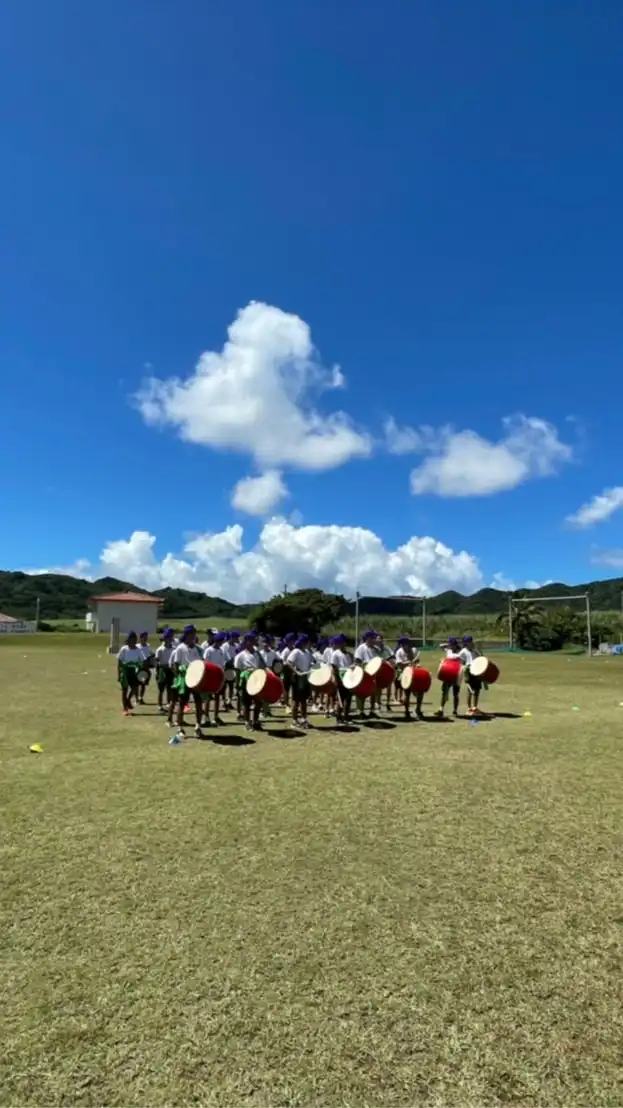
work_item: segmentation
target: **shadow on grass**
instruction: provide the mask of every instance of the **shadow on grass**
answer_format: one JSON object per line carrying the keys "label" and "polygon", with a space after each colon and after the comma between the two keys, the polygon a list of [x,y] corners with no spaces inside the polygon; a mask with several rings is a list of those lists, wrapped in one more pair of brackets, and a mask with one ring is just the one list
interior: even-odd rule
{"label": "shadow on grass", "polygon": [[210,734],[204,736],[207,740],[211,740],[214,745],[233,747],[244,747],[250,745],[255,745],[256,740],[246,735],[227,735],[215,731]]}
{"label": "shadow on grass", "polygon": [[499,712],[495,712],[491,713],[488,713],[489,718],[494,719],[521,719],[522,715],[517,713]]}
{"label": "shadow on grass", "polygon": [[300,739],[305,737],[308,732],[288,727],[284,728],[264,728],[264,733],[276,739]]}
{"label": "shadow on grass", "polygon": [[360,726],[370,730],[377,730],[388,731],[396,728],[396,723],[380,719],[375,719],[369,720],[368,719],[359,721]]}

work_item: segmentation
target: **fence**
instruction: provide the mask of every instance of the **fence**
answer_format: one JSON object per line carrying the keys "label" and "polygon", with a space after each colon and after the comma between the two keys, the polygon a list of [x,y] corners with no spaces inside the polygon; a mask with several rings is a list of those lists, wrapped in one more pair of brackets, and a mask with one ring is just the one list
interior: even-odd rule
{"label": "fence", "polygon": [[37,625],[36,621],[26,621],[6,622],[0,619],[0,634],[31,634],[37,632]]}

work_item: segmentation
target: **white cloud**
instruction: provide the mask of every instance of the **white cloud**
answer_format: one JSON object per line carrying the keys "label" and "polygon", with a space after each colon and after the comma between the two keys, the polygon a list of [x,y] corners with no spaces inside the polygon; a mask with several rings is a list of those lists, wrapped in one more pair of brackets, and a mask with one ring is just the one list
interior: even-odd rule
{"label": "white cloud", "polygon": [[247,477],[240,480],[232,491],[231,504],[234,509],[255,516],[263,516],[268,514],[285,498],[289,495],[280,473],[274,470],[270,470],[256,477]]}
{"label": "white cloud", "polygon": [[516,487],[529,479],[553,475],[560,466],[572,460],[572,448],[560,440],[556,428],[540,418],[517,415],[503,420],[505,433],[499,441],[491,442],[472,430],[456,431],[452,426],[436,429],[426,426],[418,428],[400,427],[391,419],[384,424],[387,449],[394,454],[417,453],[430,455],[411,473],[411,490],[416,495],[427,493],[447,497],[485,496]]}
{"label": "white cloud", "polygon": [[533,579],[529,579],[522,582],[517,582],[500,572],[495,574],[491,582],[491,587],[502,591],[513,592],[522,589],[534,590],[552,583],[550,579],[539,581]]}
{"label": "white cloud", "polygon": [[318,393],[344,388],[345,379],[339,367],[328,370],[321,366],[312,343],[308,325],[299,317],[263,303],[251,302],[228,328],[228,340],[220,352],[204,352],[190,377],[160,380],[152,376],[146,380],[135,401],[143,417],[149,424],[174,426],[184,440],[220,450],[231,450],[250,455],[263,469],[284,466],[313,471],[331,470],[352,458],[369,456],[373,442],[368,434],[356,429],[344,411],[321,415],[311,403]]}
{"label": "white cloud", "polygon": [[623,506],[623,485],[606,489],[599,495],[594,496],[591,500],[580,507],[577,512],[566,517],[567,522],[579,528],[587,528],[597,523],[603,522]]}
{"label": "white cloud", "polygon": [[102,553],[99,565],[90,567],[90,578],[110,574],[155,592],[166,586],[186,588],[241,602],[259,601],[281,591],[286,584],[289,589],[314,586],[353,596],[356,590],[375,595],[432,594],[452,588],[467,593],[477,590],[484,583],[476,557],[465,551],[456,552],[431,537],[413,537],[394,549],[388,549],[376,534],[363,528],[337,526],[296,526],[282,519],[274,519],[264,525],[256,546],[244,551],[242,526],[232,525],[222,532],[197,535],[187,541],[180,556],[168,552],[160,561],[155,554],[156,537],[144,531],[134,532],[129,539],[109,543]]}
{"label": "white cloud", "polygon": [[610,568],[619,569],[623,569],[623,548],[613,548],[602,550],[595,550],[592,555],[591,560],[593,564],[606,566]]}

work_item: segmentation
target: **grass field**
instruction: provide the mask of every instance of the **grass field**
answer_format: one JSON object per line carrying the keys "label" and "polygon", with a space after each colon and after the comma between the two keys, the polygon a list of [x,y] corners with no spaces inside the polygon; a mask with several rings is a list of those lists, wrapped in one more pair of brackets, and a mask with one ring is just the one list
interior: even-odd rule
{"label": "grass field", "polygon": [[[97,639],[66,634],[0,641],[5,697],[1,725],[2,1004],[0,1008],[0,1099],[3,1105],[478,1105],[620,1105],[623,1101],[623,789],[622,784],[623,660],[509,656],[486,704],[501,716],[473,726],[467,721],[368,726],[349,734],[331,733],[324,719],[304,738],[292,738],[281,723],[251,744],[236,724],[223,729],[216,741],[168,747],[168,733],[151,705],[132,720],[120,716],[114,668]],[[32,742],[43,744],[43,755],[28,753]]]}

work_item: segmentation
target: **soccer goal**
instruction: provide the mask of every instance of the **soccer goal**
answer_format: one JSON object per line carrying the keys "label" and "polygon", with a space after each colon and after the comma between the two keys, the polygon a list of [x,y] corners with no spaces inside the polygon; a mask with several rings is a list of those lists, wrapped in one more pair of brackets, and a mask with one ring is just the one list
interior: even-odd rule
{"label": "soccer goal", "polygon": [[509,626],[509,646],[512,650],[514,646],[514,625],[513,620],[514,614],[513,609],[514,605],[523,604],[531,604],[537,606],[546,603],[567,604],[571,601],[576,600],[583,601],[585,613],[587,653],[588,657],[592,656],[591,610],[589,593],[583,594],[571,594],[567,596],[553,596],[516,598],[509,596],[508,622]]}

